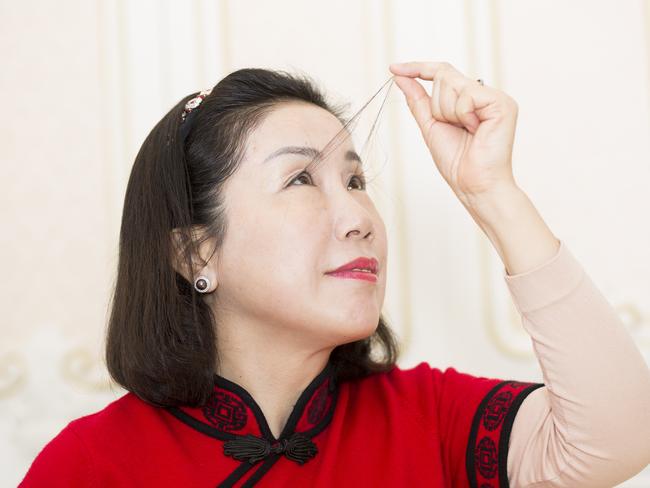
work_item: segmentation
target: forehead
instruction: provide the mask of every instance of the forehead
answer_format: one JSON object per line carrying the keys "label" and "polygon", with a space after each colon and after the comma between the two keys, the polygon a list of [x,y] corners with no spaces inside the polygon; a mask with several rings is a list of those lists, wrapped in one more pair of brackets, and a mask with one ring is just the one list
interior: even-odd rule
{"label": "forehead", "polygon": [[[321,149],[344,127],[339,120],[327,110],[312,104],[300,102],[287,102],[279,105],[270,111],[250,134],[248,138],[246,152],[249,157],[265,157],[273,151],[284,146],[309,146]],[[348,137],[348,141],[341,143],[342,149],[349,149],[352,144]]]}

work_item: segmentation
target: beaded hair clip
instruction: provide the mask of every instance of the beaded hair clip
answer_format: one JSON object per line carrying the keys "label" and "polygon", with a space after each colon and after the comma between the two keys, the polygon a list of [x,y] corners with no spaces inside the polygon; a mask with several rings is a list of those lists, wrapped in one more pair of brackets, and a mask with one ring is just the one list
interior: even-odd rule
{"label": "beaded hair clip", "polygon": [[198,95],[191,99],[186,102],[184,109],[181,115],[182,122],[184,122],[187,116],[190,112],[198,107],[201,103],[211,92],[213,88],[209,88],[211,89],[202,90]]}
{"label": "beaded hair clip", "polygon": [[212,88],[203,90],[196,96],[187,101],[184,107],[184,109],[181,115],[181,121],[179,129],[181,141],[185,141],[193,125],[192,120],[194,116],[190,116],[190,115],[212,91]]}

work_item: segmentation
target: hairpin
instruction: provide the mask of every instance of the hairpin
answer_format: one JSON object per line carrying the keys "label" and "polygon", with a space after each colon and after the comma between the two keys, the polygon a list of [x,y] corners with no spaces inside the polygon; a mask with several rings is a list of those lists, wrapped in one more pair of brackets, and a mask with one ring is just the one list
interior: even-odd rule
{"label": "hairpin", "polygon": [[198,95],[191,99],[186,102],[184,109],[181,115],[182,122],[184,121],[189,113],[200,105],[203,100],[211,93],[212,89],[213,88],[202,90]]}

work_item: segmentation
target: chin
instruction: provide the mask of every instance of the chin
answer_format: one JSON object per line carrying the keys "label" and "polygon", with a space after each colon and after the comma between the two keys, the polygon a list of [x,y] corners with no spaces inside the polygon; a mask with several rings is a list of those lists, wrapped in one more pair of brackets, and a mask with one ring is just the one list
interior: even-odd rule
{"label": "chin", "polygon": [[371,319],[357,323],[349,321],[341,325],[337,330],[340,341],[339,342],[340,344],[352,342],[364,339],[372,335],[376,331],[379,320],[378,316]]}

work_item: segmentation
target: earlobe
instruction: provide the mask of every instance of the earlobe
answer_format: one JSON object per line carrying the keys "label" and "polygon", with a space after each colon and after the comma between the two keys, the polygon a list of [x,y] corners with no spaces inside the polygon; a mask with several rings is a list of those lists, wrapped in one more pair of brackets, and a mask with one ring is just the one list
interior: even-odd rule
{"label": "earlobe", "polygon": [[200,270],[198,274],[194,277],[192,282],[195,290],[200,293],[210,293],[215,291],[218,285],[218,282],[216,272],[213,267],[206,266]]}

